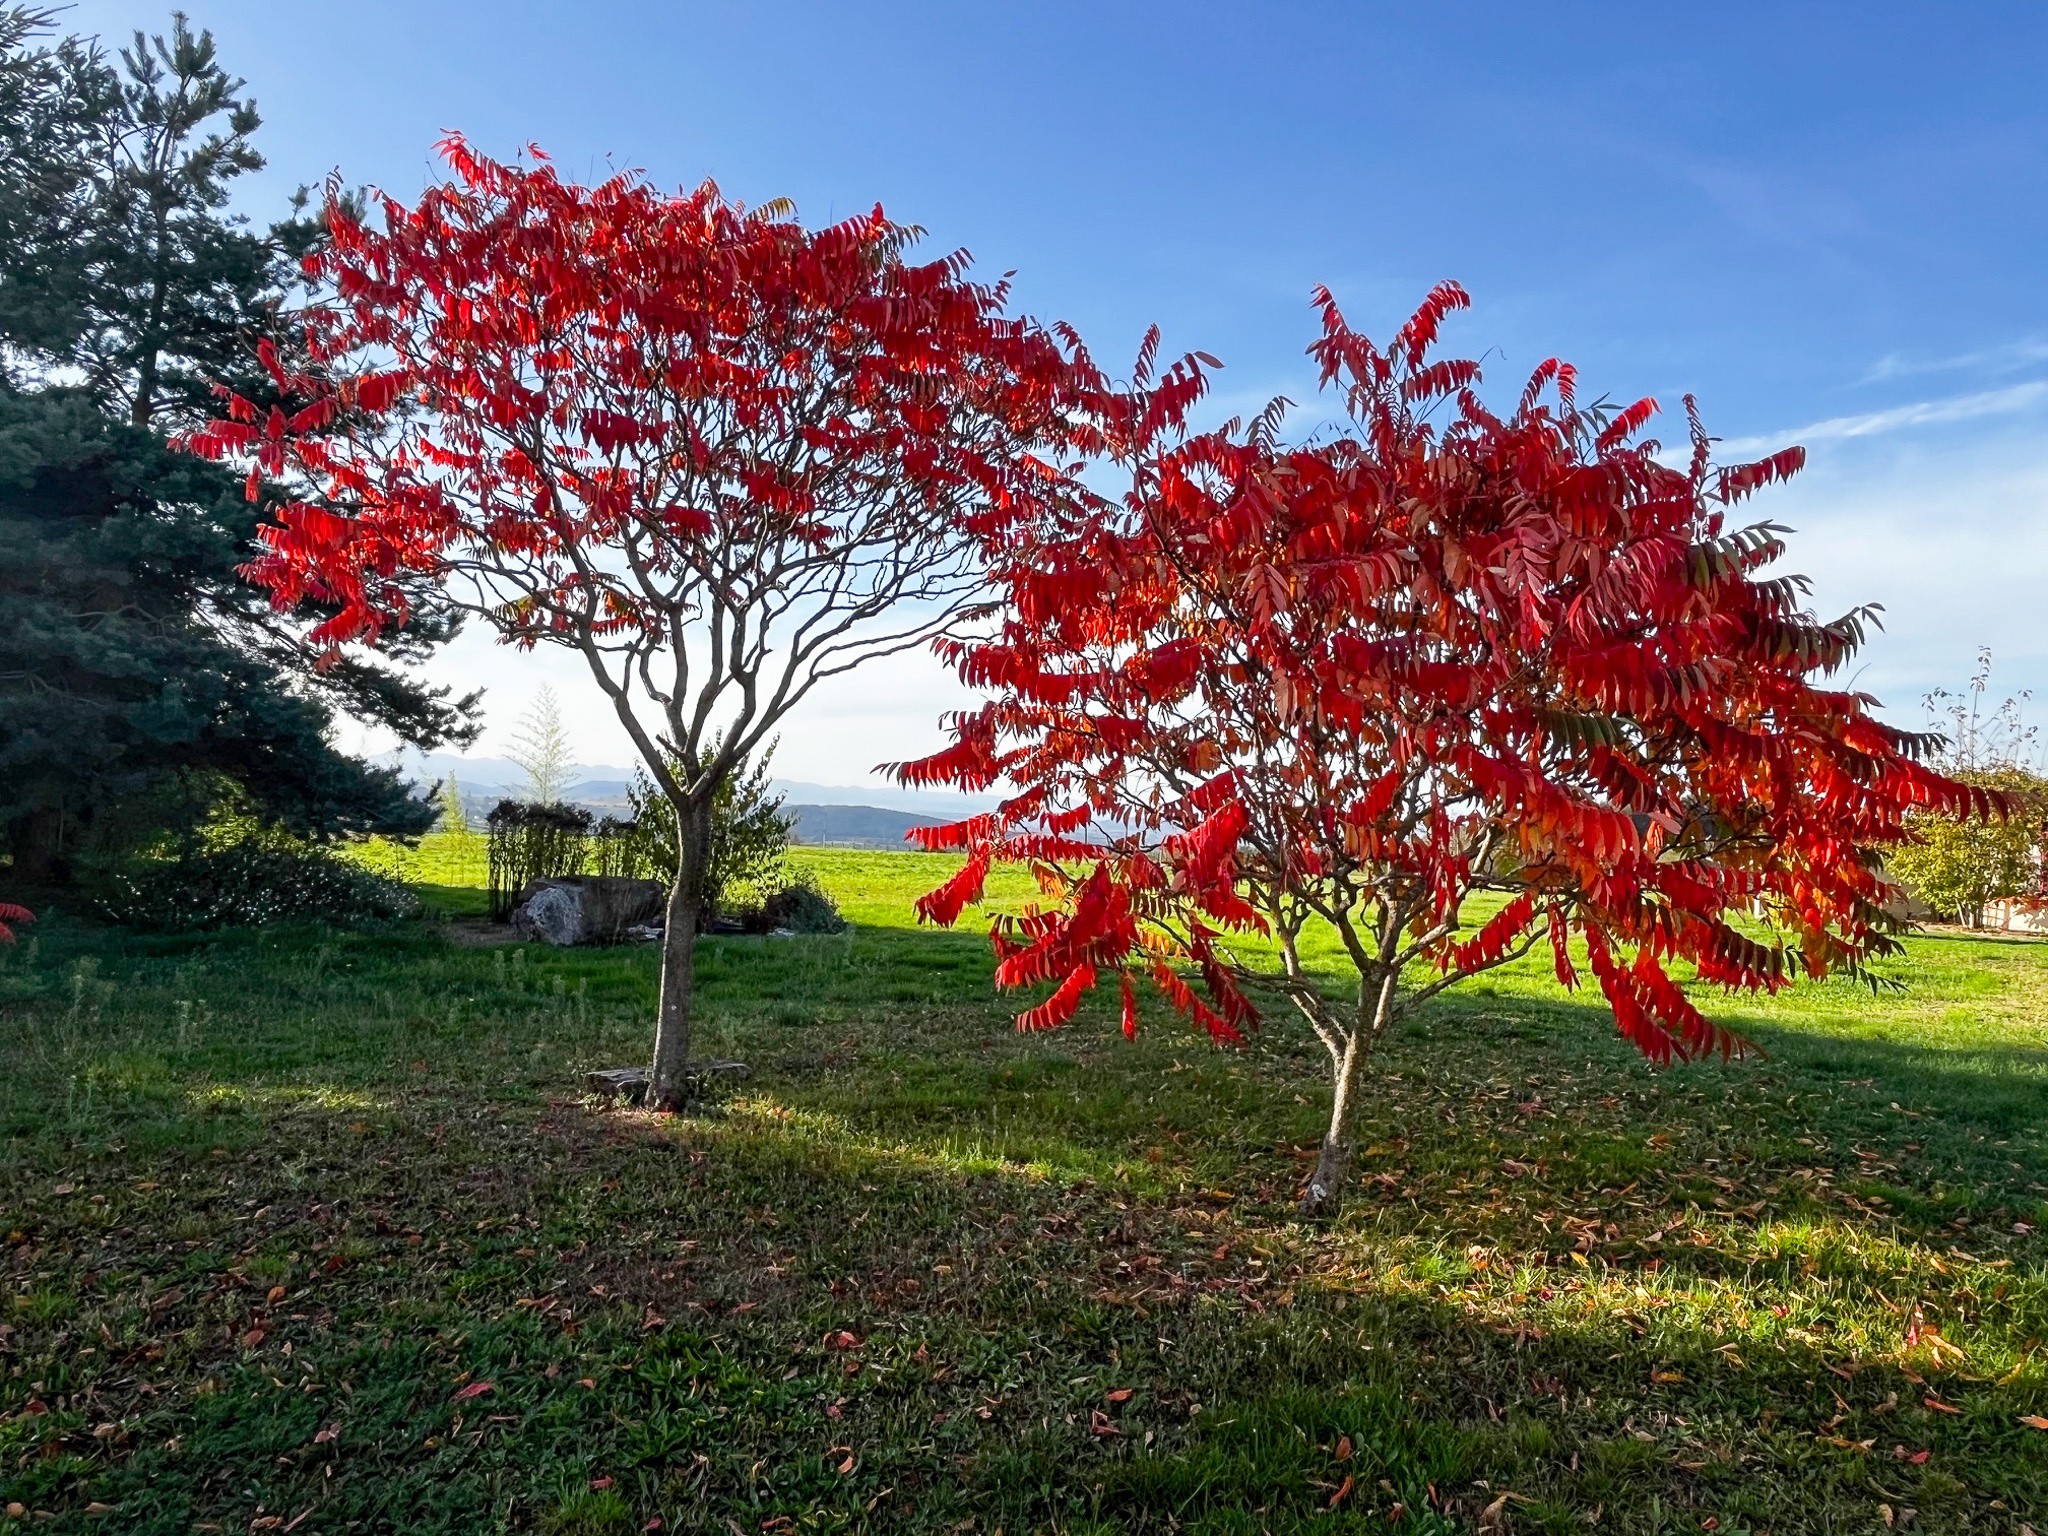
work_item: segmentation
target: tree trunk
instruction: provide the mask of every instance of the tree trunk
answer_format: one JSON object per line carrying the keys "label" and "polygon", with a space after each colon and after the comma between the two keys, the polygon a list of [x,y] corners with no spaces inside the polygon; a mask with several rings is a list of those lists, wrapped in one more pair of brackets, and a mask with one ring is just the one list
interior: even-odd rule
{"label": "tree trunk", "polygon": [[42,806],[13,824],[10,842],[13,881],[25,885],[67,884],[69,869],[63,850],[64,817],[60,808]]}
{"label": "tree trunk", "polygon": [[703,880],[710,842],[710,806],[676,806],[678,841],[677,873],[666,907],[655,1043],[646,1101],[648,1108],[671,1111],[683,1108],[689,1095],[694,983],[694,944],[703,914]]}
{"label": "tree trunk", "polygon": [[1335,1065],[1331,1119],[1318,1156],[1317,1165],[1299,1202],[1299,1213],[1306,1218],[1323,1219],[1335,1216],[1340,1211],[1353,1151],[1353,1135],[1359,1080],[1371,1041],[1362,1025],[1347,1030],[1343,1052]]}

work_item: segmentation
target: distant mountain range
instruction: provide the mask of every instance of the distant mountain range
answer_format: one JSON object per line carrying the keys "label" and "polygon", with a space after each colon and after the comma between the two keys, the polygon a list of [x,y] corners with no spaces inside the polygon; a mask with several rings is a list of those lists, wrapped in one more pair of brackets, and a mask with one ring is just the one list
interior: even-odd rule
{"label": "distant mountain range", "polygon": [[785,801],[784,812],[793,817],[792,839],[799,844],[884,849],[901,849],[913,846],[906,839],[915,827],[939,825],[951,819],[865,805],[801,804]]}
{"label": "distant mountain range", "polygon": [[[794,818],[793,839],[802,844],[889,849],[904,849],[906,833],[918,826],[942,825],[995,806],[994,797],[945,794],[883,786],[838,786],[773,778],[770,787],[784,798],[784,810]],[[407,752],[398,765],[420,785],[439,784],[454,774],[466,814],[477,823],[502,799],[519,795],[525,783],[524,771],[509,759]],[[630,813],[628,794],[633,770],[610,765],[578,765],[571,769],[574,779],[565,799],[597,816],[624,816]]]}

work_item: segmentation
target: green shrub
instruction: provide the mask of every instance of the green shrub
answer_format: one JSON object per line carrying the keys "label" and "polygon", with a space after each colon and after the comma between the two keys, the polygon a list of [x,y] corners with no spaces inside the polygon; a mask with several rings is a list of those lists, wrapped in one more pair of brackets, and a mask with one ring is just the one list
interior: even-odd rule
{"label": "green shrub", "polygon": [[760,921],[765,929],[786,929],[805,934],[836,933],[844,930],[847,924],[831,897],[823,891],[811,871],[803,870],[794,881],[777,889],[763,901],[760,911]]}
{"label": "green shrub", "polygon": [[487,816],[490,914],[495,921],[507,921],[529,882],[584,873],[593,819],[586,809],[561,803],[536,803],[507,798],[500,801]]}
{"label": "green shrub", "polygon": [[176,931],[314,919],[345,927],[360,927],[412,917],[420,911],[417,899],[404,885],[374,873],[328,850],[274,836],[254,836],[137,866],[112,878],[101,906],[107,917],[128,927]]}
{"label": "green shrub", "polygon": [[[760,896],[771,889],[784,870],[793,819],[782,812],[783,797],[772,790],[769,769],[773,744],[755,760],[741,759],[713,796],[710,849],[703,887],[707,916],[725,917],[751,926]],[[635,867],[628,872],[672,884],[677,874],[676,813],[644,768],[639,768],[629,790]]]}
{"label": "green shrub", "polygon": [[1975,929],[1985,925],[1987,908],[2002,900],[2040,898],[2043,880],[2042,853],[2048,842],[2048,779],[2018,766],[2006,765],[1988,769],[1964,768],[1953,770],[1963,781],[2010,796],[2014,808],[2009,815],[1970,819],[1913,814],[1907,818],[1917,840],[1896,848],[1887,859],[1887,873],[1941,916]]}

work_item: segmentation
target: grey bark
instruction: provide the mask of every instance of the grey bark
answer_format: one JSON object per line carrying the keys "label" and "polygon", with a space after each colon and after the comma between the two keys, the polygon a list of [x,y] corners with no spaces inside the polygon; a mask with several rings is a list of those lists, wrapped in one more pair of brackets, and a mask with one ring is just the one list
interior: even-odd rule
{"label": "grey bark", "polygon": [[1333,1096],[1330,1122],[1319,1151],[1317,1165],[1299,1201],[1300,1215],[1313,1219],[1333,1218],[1341,1209],[1354,1149],[1354,1132],[1360,1080],[1374,1044],[1392,1021],[1397,1007],[1400,966],[1392,959],[1392,946],[1398,939],[1400,927],[1390,925],[1381,939],[1382,957],[1375,971],[1362,975],[1357,1007],[1348,1024],[1321,1030],[1333,1061]]}
{"label": "grey bark", "polygon": [[1300,1213],[1305,1217],[1319,1219],[1335,1216],[1340,1210],[1354,1148],[1354,1126],[1359,1079],[1371,1042],[1361,1038],[1362,1031],[1355,1027],[1346,1033],[1342,1050],[1335,1063],[1331,1120],[1320,1147],[1316,1167],[1300,1200]]}
{"label": "grey bark", "polygon": [[661,955],[661,975],[654,1051],[646,1102],[649,1108],[674,1111],[683,1107],[688,1097],[694,998],[694,944],[703,914],[703,881],[708,858],[711,822],[709,797],[677,804],[678,857],[676,878],[669,895]]}

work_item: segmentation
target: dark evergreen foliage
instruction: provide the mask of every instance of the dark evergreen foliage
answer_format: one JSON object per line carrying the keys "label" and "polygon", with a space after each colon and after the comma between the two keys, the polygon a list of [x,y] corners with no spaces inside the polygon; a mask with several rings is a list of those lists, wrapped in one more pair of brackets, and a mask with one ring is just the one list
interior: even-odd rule
{"label": "dark evergreen foliage", "polygon": [[323,669],[236,569],[250,557],[260,509],[231,474],[174,449],[171,438],[205,420],[213,378],[251,389],[254,341],[273,333],[317,227],[296,213],[264,231],[224,212],[235,179],[259,168],[256,108],[216,59],[212,39],[177,17],[168,38],[137,38],[114,59],[83,39],[52,39],[50,12],[0,10],[0,842],[21,881],[58,881],[77,873],[81,854],[115,855],[200,822],[226,801],[266,826],[304,837],[426,830],[435,814],[397,775],[337,751],[328,735],[340,710],[422,747],[472,738],[473,701],[423,686],[406,670],[453,629],[430,604],[381,662],[344,661]]}

